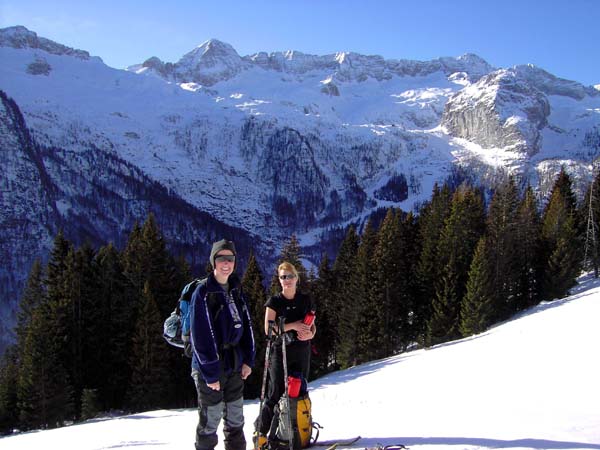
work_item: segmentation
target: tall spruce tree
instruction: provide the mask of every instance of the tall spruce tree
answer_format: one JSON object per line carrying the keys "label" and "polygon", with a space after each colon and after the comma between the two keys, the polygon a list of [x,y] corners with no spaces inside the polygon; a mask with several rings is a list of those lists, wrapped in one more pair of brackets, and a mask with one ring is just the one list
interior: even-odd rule
{"label": "tall spruce tree", "polygon": [[311,379],[326,374],[331,370],[330,363],[333,359],[333,350],[335,339],[332,310],[333,306],[333,287],[334,283],[332,270],[330,267],[327,253],[323,253],[319,266],[317,277],[311,285],[311,294],[316,306],[316,321],[317,333],[312,341],[313,347],[313,353],[311,361]]}
{"label": "tall spruce tree", "polygon": [[496,322],[507,319],[518,309],[516,304],[519,296],[519,286],[521,263],[517,249],[518,245],[518,222],[517,217],[519,202],[519,196],[517,187],[513,177],[509,178],[497,186],[490,205],[487,220],[486,236],[487,236],[485,260],[488,265],[487,272],[491,284],[488,294],[493,295],[494,315],[492,320]]}
{"label": "tall spruce tree", "polygon": [[514,250],[518,255],[520,274],[516,305],[519,311],[535,305],[539,303],[542,283],[544,264],[541,242],[541,224],[537,201],[532,188],[528,186],[518,207],[517,217],[516,238],[517,245]]}
{"label": "tall spruce tree", "polygon": [[377,238],[377,243],[374,253],[372,262],[375,268],[374,276],[373,299],[378,306],[377,310],[378,314],[377,318],[380,328],[378,351],[377,357],[383,357],[391,355],[396,348],[402,324],[400,298],[402,286],[402,279],[404,274],[400,273],[400,263],[402,256],[399,236],[401,235],[399,213],[390,207],[378,231]]}
{"label": "tall spruce tree", "polygon": [[433,345],[460,337],[460,306],[466,290],[466,283],[471,262],[476,245],[484,230],[484,213],[483,202],[481,193],[468,186],[464,185],[457,190],[453,196],[450,216],[446,220],[438,248],[439,263],[441,269],[440,276],[435,283],[436,287],[432,315],[428,325],[427,345]]}
{"label": "tall spruce tree", "polygon": [[149,408],[166,407],[168,403],[169,386],[168,381],[170,375],[166,353],[166,347],[161,336],[157,331],[161,329],[162,321],[157,303],[154,298],[150,285],[150,281],[146,281],[143,292],[143,300],[136,323],[130,364],[132,368],[132,375],[127,396],[127,403],[134,411],[141,411]]}
{"label": "tall spruce tree", "polygon": [[364,227],[357,253],[355,274],[356,280],[356,290],[360,295],[359,300],[357,321],[355,325],[358,337],[357,356],[357,362],[362,363],[377,358],[379,353],[378,349],[383,340],[383,330],[379,321],[378,311],[381,307],[375,294],[374,280],[376,271],[376,265],[374,260],[378,237],[370,219]]}
{"label": "tall spruce tree", "polygon": [[355,297],[356,293],[352,290],[352,280],[354,276],[354,262],[359,243],[358,235],[353,225],[351,225],[346,233],[346,235],[341,245],[333,266],[334,289],[331,297],[332,305],[330,309],[332,322],[332,332],[335,337],[332,355],[332,363],[334,367],[338,365],[345,367],[353,363],[354,357],[350,360],[342,358],[340,351],[345,346],[351,345],[354,334],[354,330],[349,330],[343,319],[355,314],[354,309],[356,305]]}
{"label": "tall spruce tree", "polygon": [[439,243],[446,219],[450,213],[450,208],[452,195],[447,183],[440,189],[436,183],[433,189],[431,200],[425,204],[421,210],[418,218],[419,240],[421,247],[420,253],[416,265],[416,278],[419,288],[419,292],[415,299],[414,322],[414,329],[421,343],[425,343],[427,332],[427,326],[431,318],[433,299],[435,295],[435,285],[440,276],[441,271],[438,253]]}
{"label": "tall spruce tree", "polygon": [[97,276],[97,291],[98,295],[96,336],[92,340],[97,347],[95,354],[99,355],[97,380],[92,384],[98,388],[98,395],[103,410],[120,409],[124,408],[124,398],[130,376],[130,368],[128,363],[131,349],[130,343],[133,337],[134,303],[126,294],[127,281],[124,275],[119,253],[112,243],[100,248],[96,256]]}
{"label": "tall spruce tree", "polygon": [[460,324],[460,333],[464,337],[484,332],[492,322],[494,300],[490,270],[494,266],[489,264],[486,249],[487,237],[481,237],[478,243],[471,264],[466,289],[466,294],[461,303]]}
{"label": "tall spruce tree", "polygon": [[542,223],[542,237],[544,241],[544,246],[547,250],[545,261],[546,261],[543,295],[545,299],[561,298],[568,294],[569,289],[576,284],[576,279],[582,268],[581,263],[583,259],[580,236],[578,232],[576,202],[571,186],[571,179],[563,168],[558,176],[551,192],[549,200],[544,212]]}

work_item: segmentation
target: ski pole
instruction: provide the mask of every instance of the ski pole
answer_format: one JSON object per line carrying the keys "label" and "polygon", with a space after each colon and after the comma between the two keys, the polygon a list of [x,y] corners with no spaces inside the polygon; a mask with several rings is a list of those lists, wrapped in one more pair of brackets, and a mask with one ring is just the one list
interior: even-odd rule
{"label": "ski pole", "polygon": [[292,429],[291,410],[290,399],[289,394],[288,377],[287,356],[286,347],[287,343],[285,338],[286,338],[284,330],[285,321],[285,317],[281,316],[280,319],[279,330],[282,340],[282,353],[284,376],[284,384],[288,415],[287,413],[287,422],[289,433],[289,450],[294,450],[294,430]]}
{"label": "ski pole", "polygon": [[271,343],[275,321],[269,319],[268,323],[267,342],[267,346],[265,352],[265,360],[262,383],[261,388],[260,401],[259,414],[256,432],[255,450],[259,450],[259,445],[260,431],[262,427],[262,411],[264,404],[266,390],[267,376],[269,365],[270,354],[271,348]]}

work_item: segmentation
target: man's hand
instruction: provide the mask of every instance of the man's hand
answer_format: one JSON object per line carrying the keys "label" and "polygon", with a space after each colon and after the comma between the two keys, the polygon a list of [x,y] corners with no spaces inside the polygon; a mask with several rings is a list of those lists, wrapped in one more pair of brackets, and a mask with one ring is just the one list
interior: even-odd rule
{"label": "man's hand", "polygon": [[241,373],[241,377],[244,381],[252,372],[252,370],[248,365],[244,364],[242,366]]}
{"label": "man's hand", "polygon": [[217,381],[213,383],[207,383],[207,386],[212,389],[218,391],[220,390],[220,383],[221,382]]}

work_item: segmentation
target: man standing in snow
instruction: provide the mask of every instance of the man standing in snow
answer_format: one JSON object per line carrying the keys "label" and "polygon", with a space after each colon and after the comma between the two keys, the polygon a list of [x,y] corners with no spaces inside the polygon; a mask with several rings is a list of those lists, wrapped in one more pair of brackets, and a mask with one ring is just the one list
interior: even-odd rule
{"label": "man standing in snow", "polygon": [[254,362],[255,348],[250,316],[241,288],[240,280],[234,273],[236,256],[234,243],[224,239],[213,244],[210,256],[210,261],[214,270],[209,275],[205,283],[201,283],[193,294],[190,308],[192,355],[192,373],[198,394],[199,416],[195,445],[197,450],[213,450],[218,443],[217,428],[222,418],[224,418],[224,444],[226,450],[246,450],[246,442],[244,434],[243,397],[244,380],[250,375]]}

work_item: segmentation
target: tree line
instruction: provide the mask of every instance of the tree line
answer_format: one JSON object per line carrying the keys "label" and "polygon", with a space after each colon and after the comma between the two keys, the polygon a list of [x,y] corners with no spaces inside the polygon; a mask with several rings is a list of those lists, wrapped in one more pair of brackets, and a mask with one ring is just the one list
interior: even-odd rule
{"label": "tree line", "polygon": [[[294,235],[284,247],[278,261],[290,261],[300,270],[300,287],[316,299],[318,332],[313,341],[311,378],[361,363],[479,333],[540,301],[563,297],[575,284],[584,262],[583,241],[591,204],[600,220],[600,179],[593,180],[582,204],[577,205],[569,175],[563,170],[558,176],[545,205],[541,208],[531,186],[521,190],[512,176],[496,186],[487,202],[483,190],[465,183],[455,188],[435,185],[431,198],[416,215],[391,208],[377,227],[368,220],[362,229],[350,225],[333,261],[324,252],[318,268],[305,269],[300,244]],[[59,232],[47,264],[34,263],[20,302],[15,344],[6,351],[0,367],[0,431],[50,428],[112,412],[140,411],[158,408],[193,407],[197,403],[188,359],[162,339],[162,323],[174,308],[182,287],[193,278],[186,260],[172,256],[154,218],[151,214],[143,225],[135,225],[122,251],[109,244],[97,250],[86,244],[76,247]],[[256,366],[244,389],[246,399],[259,396],[264,359],[263,319],[266,296],[279,290],[275,267],[265,272],[251,253],[241,279],[250,308],[257,345]],[[586,255],[597,268],[598,252],[594,246]]]}

